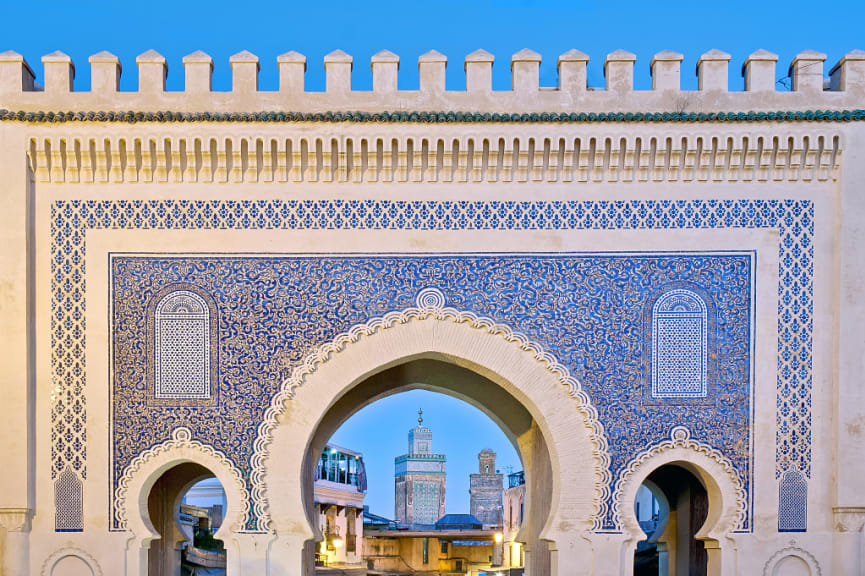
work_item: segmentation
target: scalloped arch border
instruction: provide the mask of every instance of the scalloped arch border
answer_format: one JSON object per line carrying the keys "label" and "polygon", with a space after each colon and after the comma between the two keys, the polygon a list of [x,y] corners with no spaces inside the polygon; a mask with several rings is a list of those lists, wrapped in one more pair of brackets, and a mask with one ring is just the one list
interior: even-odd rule
{"label": "scalloped arch border", "polygon": [[228,458],[225,454],[209,445],[193,439],[191,431],[185,427],[178,427],[172,431],[172,438],[137,455],[125,470],[116,488],[114,498],[114,514],[116,522],[121,529],[127,529],[127,501],[129,484],[147,462],[167,452],[181,448],[195,450],[220,462],[230,474],[242,498],[242,508],[244,512],[249,509],[250,497],[241,473],[232,460]]}
{"label": "scalloped arch border", "polygon": [[624,489],[638,468],[653,457],[669,450],[679,448],[693,450],[706,456],[714,461],[723,468],[735,489],[737,517],[733,529],[742,529],[747,516],[747,498],[745,488],[732,462],[719,451],[709,445],[691,438],[689,430],[683,426],[676,426],[671,431],[671,438],[648,448],[631,459],[620,475],[616,482],[612,502],[612,518],[616,530],[622,531],[621,505]]}
{"label": "scalloped arch border", "polygon": [[815,556],[806,550],[792,544],[790,546],[777,550],[765,563],[763,571],[763,576],[772,576],[772,571],[782,559],[792,555],[800,558],[808,564],[812,571],[812,576],[822,576],[822,570]]}
{"label": "scalloped arch border", "polygon": [[[252,507],[247,511],[246,524],[251,521],[253,514],[260,519],[264,531],[271,531],[271,521],[265,495],[265,480],[268,451],[279,418],[284,412],[287,401],[293,398],[295,389],[303,384],[307,377],[348,345],[393,326],[417,320],[434,319],[467,325],[503,339],[518,346],[520,350],[529,352],[569,390],[569,394],[577,400],[577,407],[589,429],[589,438],[593,446],[593,453],[600,463],[600,484],[601,492],[598,511],[594,520],[595,529],[599,528],[607,512],[612,476],[610,469],[611,460],[607,441],[603,426],[589,396],[566,367],[551,354],[545,351],[540,344],[529,339],[526,335],[490,318],[444,306],[445,296],[435,289],[426,288],[419,292],[417,306],[391,312],[352,327],[306,355],[303,360],[281,384],[280,390],[273,398],[259,427],[251,461]],[[433,297],[432,290],[439,293]]]}
{"label": "scalloped arch border", "polygon": [[94,557],[84,550],[75,546],[70,543],[63,547],[56,550],[50,555],[46,559],[43,563],[40,573],[41,576],[51,576],[53,569],[60,560],[68,556],[75,556],[87,563],[95,576],[104,576],[98,561]]}

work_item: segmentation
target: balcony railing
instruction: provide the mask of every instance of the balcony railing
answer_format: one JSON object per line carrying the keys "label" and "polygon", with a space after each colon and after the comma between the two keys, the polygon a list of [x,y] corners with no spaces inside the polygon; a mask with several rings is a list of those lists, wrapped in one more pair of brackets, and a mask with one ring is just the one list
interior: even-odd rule
{"label": "balcony railing", "polygon": [[524,471],[520,471],[518,472],[509,474],[508,476],[509,488],[514,488],[525,484],[525,480]]}

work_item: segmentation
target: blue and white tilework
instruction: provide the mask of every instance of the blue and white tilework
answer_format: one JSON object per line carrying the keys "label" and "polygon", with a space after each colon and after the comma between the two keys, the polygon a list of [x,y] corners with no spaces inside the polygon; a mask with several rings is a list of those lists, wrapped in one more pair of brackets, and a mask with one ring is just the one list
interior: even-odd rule
{"label": "blue and white tilework", "polygon": [[651,394],[653,398],[689,398],[706,397],[708,393],[708,316],[706,303],[703,298],[692,290],[682,289],[671,289],[662,293],[652,306],[651,355],[652,360],[651,383]]}
{"label": "blue and white tilework", "polygon": [[782,475],[779,488],[778,532],[805,532],[807,528],[807,483],[801,473],[796,470],[789,470]]}
{"label": "blue and white tilework", "polygon": [[193,291],[177,289],[160,298],[153,313],[153,363],[154,399],[172,399],[181,400],[209,398],[211,385],[210,376],[211,347],[209,322],[210,310],[204,299]]}
{"label": "blue and white tilework", "polygon": [[[426,286],[435,286],[447,297],[447,306],[488,317],[521,331],[567,366],[591,398],[609,440],[613,478],[640,450],[666,439],[675,425],[687,424],[694,437],[718,449],[733,462],[745,485],[750,474],[750,359],[752,260],[751,254],[714,255],[709,253],[662,255],[507,255],[277,256],[227,256],[114,255],[111,266],[113,303],[113,434],[115,482],[135,455],[169,438],[175,426],[189,427],[196,437],[226,453],[247,476],[259,424],[283,380],[317,346],[371,318],[413,306],[417,294]],[[141,369],[153,361],[145,352],[149,303],[168,286],[194,286],[213,297],[218,311],[219,405],[208,409],[190,404],[167,408],[150,403]],[[644,404],[644,340],[652,338],[642,322],[652,294],[683,290],[682,286],[698,287],[714,304],[712,321],[716,362],[711,403]]]}
{"label": "blue and white tilework", "polygon": [[[215,201],[71,200],[52,203],[52,362],[56,391],[52,415],[52,454],[55,479],[67,467],[83,478],[86,473],[84,373],[84,257],[87,229],[338,229],[495,230],[780,228],[777,476],[792,468],[810,474],[810,404],[813,249],[813,204],[807,200],[494,202],[321,200]],[[449,297],[448,304],[498,318],[546,345],[580,379],[602,416],[611,449],[613,476],[633,451],[669,436],[651,415],[658,406],[643,402],[639,412],[629,415],[645,393],[643,310],[647,289],[625,291],[604,282],[592,271],[599,263],[626,285],[634,280],[634,256],[493,257],[478,274],[479,258],[440,256],[438,260],[368,257],[359,269],[357,259],[268,257],[254,261],[257,265],[311,267],[322,273],[331,264],[348,274],[357,269],[374,279],[377,267],[403,273],[400,288],[336,291],[310,303],[286,292],[281,319],[263,298],[246,297],[255,314],[287,322],[302,315],[310,320],[290,343],[254,329],[226,336],[220,328],[217,389],[247,386],[259,399],[307,345],[327,338],[327,333],[377,314],[410,306],[419,290],[433,284]],[[728,373],[706,397],[716,405],[709,417],[703,399],[673,404],[665,412],[669,424],[686,420],[694,436],[724,452],[750,487],[748,374],[749,332],[745,326],[751,299],[742,255],[639,256],[655,263],[653,290],[668,282],[685,282],[710,293],[719,314],[739,318],[717,343],[737,342],[723,357],[744,358],[718,367]],[[230,401],[222,396],[215,407],[167,408],[145,403],[136,387],[122,412],[131,420],[162,410],[145,437],[133,442],[115,424],[114,474],[146,444],[169,438],[172,426],[189,425],[195,434],[209,434],[202,411],[224,409]],[[172,278],[209,290],[221,314],[239,305],[220,287],[203,282],[195,266],[229,266],[232,281],[253,282],[244,269],[253,259],[193,259],[187,269],[166,258],[167,269],[138,279],[163,285]],[[558,266],[560,280],[583,284],[597,301],[577,303],[552,326],[548,323],[549,281]],[[603,307],[623,313],[631,324],[618,322],[615,333],[629,335],[612,342],[604,342]],[[579,340],[566,336],[585,306],[602,313],[579,332]],[[248,364],[261,368],[259,379],[244,384],[232,379],[231,368]],[[246,466],[239,437],[220,439],[225,453],[235,450],[238,468]],[[266,357],[255,352],[259,346],[282,342],[282,353]],[[684,267],[667,270],[674,275],[664,279],[665,264],[678,259]],[[586,293],[571,290],[555,295],[562,302]],[[145,268],[160,258],[129,257]],[[326,289],[327,275],[315,279],[318,291]],[[544,278],[542,290],[522,278]],[[636,440],[624,423],[635,424],[640,432]],[[144,374],[115,373],[118,378],[143,378]],[[253,415],[238,430],[253,430]],[[142,333],[127,327],[128,338],[140,338]],[[489,266],[500,267],[495,275],[488,273]],[[115,331],[124,320],[115,316]],[[247,529],[257,530],[254,517]],[[355,293],[365,301],[345,297]],[[538,306],[526,306],[535,297]]]}

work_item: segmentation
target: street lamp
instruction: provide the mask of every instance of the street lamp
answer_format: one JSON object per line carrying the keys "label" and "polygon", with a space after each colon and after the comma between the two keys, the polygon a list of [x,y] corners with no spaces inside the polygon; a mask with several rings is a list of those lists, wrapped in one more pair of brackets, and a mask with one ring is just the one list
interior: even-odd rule
{"label": "street lamp", "polygon": [[335,549],[341,548],[345,543],[340,534],[339,526],[333,526],[331,531],[324,524],[321,528],[322,533],[324,536],[324,540],[322,543],[323,550],[326,543],[328,548],[332,547]]}
{"label": "street lamp", "polygon": [[503,534],[500,532],[496,532],[494,535],[494,542],[491,566],[501,566],[503,563]]}

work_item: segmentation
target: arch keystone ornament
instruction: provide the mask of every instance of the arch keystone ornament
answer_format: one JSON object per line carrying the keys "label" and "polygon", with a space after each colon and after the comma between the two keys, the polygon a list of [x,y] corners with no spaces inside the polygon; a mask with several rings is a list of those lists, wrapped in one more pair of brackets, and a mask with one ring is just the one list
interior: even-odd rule
{"label": "arch keystone ornament", "polygon": [[417,307],[423,309],[425,308],[440,309],[445,307],[446,301],[445,295],[438,288],[425,288],[418,293],[416,299]]}

